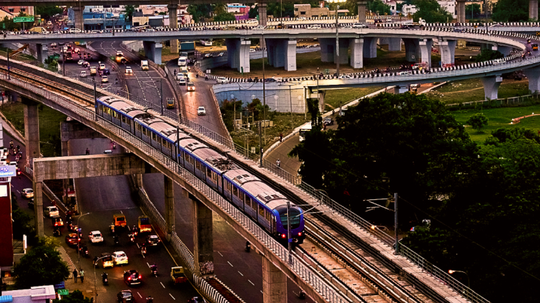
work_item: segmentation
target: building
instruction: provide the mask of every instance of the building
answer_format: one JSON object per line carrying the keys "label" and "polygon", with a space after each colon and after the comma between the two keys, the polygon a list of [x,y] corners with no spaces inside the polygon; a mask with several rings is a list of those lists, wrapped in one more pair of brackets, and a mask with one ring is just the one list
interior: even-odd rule
{"label": "building", "polygon": [[29,16],[33,16],[34,14],[34,7],[32,6],[0,6],[0,9],[5,11],[16,16],[17,16],[21,13],[22,13]]}
{"label": "building", "polygon": [[[317,18],[333,16],[335,15],[335,10],[331,10],[327,7],[313,7],[309,4],[294,4],[294,16],[298,18]],[[343,16],[349,13],[348,9],[338,9],[338,15]]]}
{"label": "building", "polygon": [[[439,1],[441,0],[437,1],[441,7],[451,14],[453,19],[457,18],[456,9],[456,2],[455,0],[443,1]],[[407,16],[408,15],[412,15],[418,11],[418,10],[415,5],[410,5],[404,4],[402,7],[402,11],[403,15]]]}
{"label": "building", "polygon": [[[3,232],[0,232],[0,269],[3,271],[9,271],[13,265],[14,260],[13,241],[12,211],[10,177],[0,177],[0,230]],[[10,165],[2,165],[0,171],[0,176],[4,175],[4,168],[7,171]]]}
{"label": "building", "polygon": [[0,297],[0,302],[4,302],[23,303],[47,303],[51,300],[56,298],[55,290],[53,285],[48,285],[46,286],[38,286],[27,289],[16,290],[8,291],[3,291]]}

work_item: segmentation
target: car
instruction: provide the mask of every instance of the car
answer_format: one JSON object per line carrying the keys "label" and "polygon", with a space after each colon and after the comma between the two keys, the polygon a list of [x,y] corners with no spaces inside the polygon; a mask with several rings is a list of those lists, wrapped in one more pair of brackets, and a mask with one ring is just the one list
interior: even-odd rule
{"label": "car", "polygon": [[198,296],[194,296],[196,297],[193,297],[186,302],[190,303],[204,303],[208,302],[203,298]]}
{"label": "car", "polygon": [[356,28],[367,28],[369,27],[365,24],[361,23],[356,23],[351,27]]}
{"label": "car", "polygon": [[225,77],[220,77],[216,78],[217,83],[220,84],[225,84],[229,83],[229,79]]}
{"label": "car", "polygon": [[213,57],[213,54],[211,53],[206,53],[204,56],[204,58],[209,58]]}
{"label": "car", "polygon": [[74,51],[76,53],[80,53],[80,49],[79,48],[75,48]]}
{"label": "car", "polygon": [[142,275],[139,274],[137,270],[133,269],[129,270],[124,272],[124,282],[129,286],[140,285],[142,282]]}
{"label": "car", "polygon": [[224,52],[221,52],[217,54],[216,57],[222,57],[224,54]]}
{"label": "car", "polygon": [[250,48],[249,52],[256,52],[256,50],[252,48]]}
{"label": "car", "polygon": [[85,61],[81,64],[83,65],[81,66],[86,68],[90,66],[90,63],[86,61]]}
{"label": "car", "polygon": [[84,70],[80,72],[80,77],[82,78],[86,78],[88,75],[86,71]]}
{"label": "car", "polygon": [[104,240],[102,235],[100,231],[96,230],[90,232],[88,237],[92,244],[98,243],[102,243]]}
{"label": "car", "polygon": [[105,64],[101,63],[99,66],[99,70],[104,70],[106,68]]}
{"label": "car", "polygon": [[56,43],[52,43],[51,42],[50,47],[56,47],[59,45]]}
{"label": "car", "polygon": [[166,108],[169,109],[174,109],[175,107],[175,103],[173,98],[167,98],[166,103]]}
{"label": "car", "polygon": [[[113,258],[111,254],[107,252],[103,252],[101,255],[100,260],[102,264],[102,268],[114,267],[114,262]],[[99,266],[98,265],[97,261],[96,263],[95,261],[95,267]]]}
{"label": "car", "polygon": [[81,241],[80,237],[78,237],[77,233],[69,233],[65,238],[66,243],[70,246],[77,246],[80,242]]}
{"label": "car", "polygon": [[110,70],[107,68],[103,70],[103,75],[110,75]]}
{"label": "car", "polygon": [[326,117],[323,122],[325,126],[333,125],[334,123],[333,119],[329,117]]}
{"label": "car", "polygon": [[187,84],[187,80],[186,79],[183,75],[182,73],[182,76],[179,77],[178,80],[179,85],[185,85]]}
{"label": "car", "polygon": [[22,194],[21,194],[24,198],[29,199],[34,197],[34,193],[32,188],[25,188],[22,190]]}
{"label": "car", "polygon": [[107,76],[103,75],[101,79],[101,82],[104,83],[108,83],[109,81]]}
{"label": "car", "polygon": [[129,260],[126,253],[123,251],[117,251],[113,252],[112,256],[114,264],[117,265],[128,264],[129,262]]}
{"label": "car", "polygon": [[199,106],[201,107],[198,107],[197,113],[200,117],[202,115],[206,115],[206,111],[204,106]]}
{"label": "car", "polygon": [[121,290],[117,295],[117,302],[126,303],[130,303],[135,302],[133,295],[131,291],[132,290]]}
{"label": "car", "polygon": [[126,66],[125,74],[128,75],[132,75],[133,73],[133,71],[131,67],[130,66]]}
{"label": "car", "polygon": [[69,31],[69,33],[80,33],[82,32],[81,29],[77,28],[70,28]]}
{"label": "car", "polygon": [[319,25],[311,25],[313,26],[309,26],[308,29],[320,30],[321,28],[321,26]]}
{"label": "car", "polygon": [[78,61],[78,65],[82,65],[84,63],[84,59],[83,61],[82,59]]}
{"label": "car", "polygon": [[161,241],[157,235],[149,235],[146,240],[147,244],[147,246],[158,246]]}
{"label": "car", "polygon": [[51,216],[52,222],[52,226],[55,227],[63,227],[64,225],[64,223],[61,217],[57,215],[55,216]]}
{"label": "car", "polygon": [[193,82],[189,82],[187,85],[187,90],[190,91],[195,91],[195,84]]}
{"label": "car", "polygon": [[46,216],[51,217],[51,218],[55,216],[59,216],[59,211],[57,207],[55,206],[48,206],[45,208],[45,212],[44,212]]}
{"label": "car", "polygon": [[116,51],[116,56],[124,56],[123,52],[121,51]]}

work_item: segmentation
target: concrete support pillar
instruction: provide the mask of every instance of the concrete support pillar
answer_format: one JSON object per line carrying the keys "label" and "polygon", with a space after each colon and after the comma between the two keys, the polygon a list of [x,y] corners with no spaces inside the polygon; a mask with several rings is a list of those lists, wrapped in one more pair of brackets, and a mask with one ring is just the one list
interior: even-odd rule
{"label": "concrete support pillar", "polygon": [[498,89],[500,85],[502,82],[502,76],[498,75],[496,76],[490,76],[482,78],[482,82],[484,87],[484,91],[486,100],[493,100],[498,99]]}
{"label": "concrete support pillar", "polygon": [[531,93],[540,93],[540,68],[536,66],[536,68],[527,69],[523,71],[528,80],[529,84],[529,89]]}
{"label": "concrete support pillar", "polygon": [[426,63],[429,68],[431,68],[431,52],[433,41],[430,39],[424,39],[421,41],[419,41],[420,55],[420,62],[425,63]]}
{"label": "concrete support pillar", "polygon": [[135,177],[135,186],[138,188],[144,188],[143,175],[144,174],[136,174],[134,175]]}
{"label": "concrete support pillar", "polygon": [[359,68],[363,68],[363,49],[364,39],[351,39],[349,43],[351,51],[351,64],[350,62],[351,67],[355,68],[355,69]]}
{"label": "concrete support pillar", "polygon": [[288,71],[297,71],[296,56],[297,41],[295,40],[285,40],[284,42],[286,51],[284,52],[285,60],[285,70]]}
{"label": "concrete support pillar", "polygon": [[335,49],[335,39],[329,38],[320,38],[319,41],[320,45],[321,59],[322,62],[332,62],[333,60]]}
{"label": "concrete support pillar", "polygon": [[538,20],[538,0],[529,0],[529,19]]}
{"label": "concrete support pillar", "polygon": [[237,68],[239,72],[250,73],[250,59],[249,52],[251,41],[242,39],[226,39],[225,43],[227,48],[228,58],[227,56],[228,64],[231,68]]}
{"label": "concrete support pillar", "polygon": [[417,62],[419,55],[419,40],[417,39],[412,39],[406,38],[408,39],[403,39],[405,45],[406,57],[407,62]]}
{"label": "concrete support pillar", "polygon": [[465,23],[466,21],[465,4],[467,0],[457,0],[456,6],[457,20],[458,23]]}
{"label": "concrete support pillar", "polygon": [[[68,200],[69,180],[70,179],[62,179],[63,189],[64,194],[62,198],[64,205],[66,205]],[[69,152],[69,146],[68,141],[61,140],[61,156],[67,156],[69,155],[68,150]]]}
{"label": "concrete support pillar", "polygon": [[34,198],[34,208],[35,222],[36,232],[38,237],[44,237],[44,232],[43,209],[43,200],[42,183],[40,182],[34,182],[33,184]]}
{"label": "concrete support pillar", "polygon": [[83,30],[84,30],[84,23],[83,14],[84,6],[82,7],[72,7],[75,17],[75,28],[77,28]]}
{"label": "concrete support pillar", "polygon": [[150,60],[157,64],[161,64],[162,62],[161,58],[162,52],[162,44],[160,43],[155,42],[151,41],[143,41],[143,45],[146,57]]}
{"label": "concrete support pillar", "polygon": [[262,275],[263,303],[278,303],[287,302],[287,278],[285,274],[279,269],[269,260],[263,256],[262,261]]}
{"label": "concrete support pillar", "polygon": [[48,49],[46,45],[41,44],[37,43],[36,46],[37,60],[42,63],[44,64],[48,56]]}
{"label": "concrete support pillar", "polygon": [[263,25],[266,26],[267,24],[267,4],[265,3],[261,3],[259,4],[258,5],[259,21],[259,25]]}
{"label": "concrete support pillar", "polygon": [[174,209],[175,211],[174,194],[174,187],[173,180],[168,177],[164,174],[164,186],[165,208],[165,215],[167,239],[169,242],[173,231],[174,231],[175,219],[175,214]]}
{"label": "concrete support pillar", "polygon": [[213,275],[214,273],[213,250],[213,230],[212,211],[199,201],[193,198],[193,221],[195,228],[193,229],[194,235],[193,234],[194,246],[194,259],[197,273],[204,276]]}
{"label": "concrete support pillar", "polygon": [[[169,22],[171,28],[178,28],[178,11],[177,13],[178,7],[178,3],[171,3],[173,4],[168,4]],[[178,53],[178,39],[172,39],[174,40],[170,40],[170,52],[175,54]]]}
{"label": "concrete support pillar", "polygon": [[507,46],[503,46],[493,45],[491,49],[495,51],[498,51],[502,53],[505,57],[509,55],[510,55],[512,48]]}
{"label": "concrete support pillar", "polygon": [[318,93],[319,101],[319,111],[321,114],[324,113],[325,103],[325,91],[320,91],[319,89]]}
{"label": "concrete support pillar", "polygon": [[441,57],[441,62],[443,66],[446,64],[454,64],[455,60],[455,50],[457,41],[455,40],[450,40],[442,41],[442,39],[439,40],[439,45]]}
{"label": "concrete support pillar", "polygon": [[40,158],[40,147],[39,126],[38,103],[29,100],[23,99],[25,105],[24,110],[24,121],[25,133],[26,149],[27,161],[26,165],[33,167],[33,158]]}
{"label": "concrete support pillar", "polygon": [[359,1],[357,2],[358,8],[358,22],[362,23],[366,23],[366,15],[367,1]]}
{"label": "concrete support pillar", "polygon": [[376,58],[377,56],[377,38],[364,38],[363,51],[364,58]]}
{"label": "concrete support pillar", "polygon": [[391,51],[401,51],[401,39],[399,38],[379,38],[379,45],[388,45],[388,50]]}

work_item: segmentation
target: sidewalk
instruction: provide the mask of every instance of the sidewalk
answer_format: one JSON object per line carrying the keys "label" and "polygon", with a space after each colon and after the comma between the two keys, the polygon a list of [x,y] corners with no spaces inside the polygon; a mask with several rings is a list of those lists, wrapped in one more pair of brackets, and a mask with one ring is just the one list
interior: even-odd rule
{"label": "sidewalk", "polygon": [[75,290],[80,290],[84,296],[89,297],[94,297],[94,279],[93,268],[83,268],[85,271],[85,280],[82,284],[79,277],[75,284],[72,273],[76,266],[74,262],[71,259],[64,247],[60,246],[56,249],[59,251],[61,259],[68,265],[69,270],[70,274],[68,278],[64,281],[65,285],[65,289],[69,290],[71,292]]}

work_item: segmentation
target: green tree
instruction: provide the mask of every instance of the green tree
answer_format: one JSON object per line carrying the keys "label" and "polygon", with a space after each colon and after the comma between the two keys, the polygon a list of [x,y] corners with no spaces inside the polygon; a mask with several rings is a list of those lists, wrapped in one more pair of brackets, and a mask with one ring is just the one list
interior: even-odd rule
{"label": "green tree", "polygon": [[125,8],[124,12],[125,16],[125,20],[126,24],[131,24],[133,19],[133,15],[136,7],[138,7],[139,6],[130,5],[126,5]]}
{"label": "green tree", "polygon": [[217,15],[214,17],[214,21],[235,21],[236,19],[234,14],[233,13],[229,13],[225,12],[226,13],[221,13]]}
{"label": "green tree", "polygon": [[210,17],[210,13],[212,12],[212,6],[209,4],[190,4],[188,7],[188,13],[191,14],[195,23],[201,22],[202,19]]}
{"label": "green tree", "polygon": [[492,50],[490,49],[483,49],[480,54],[479,54],[475,57],[475,61],[478,62],[482,62],[491,60],[495,59],[504,58],[504,56],[501,52]]}
{"label": "green tree", "polygon": [[388,14],[389,16],[390,12],[390,7],[391,6],[387,5],[380,0],[373,0],[375,1],[368,2],[368,4],[367,6],[370,11],[374,13],[378,13],[381,15]]}
{"label": "green tree", "polygon": [[527,21],[529,16],[528,13],[529,4],[529,0],[498,0],[493,9],[492,20],[499,22],[516,22]]}
{"label": "green tree", "polygon": [[55,5],[40,5],[35,7],[35,14],[40,16],[45,19],[49,19],[56,14],[60,14],[64,11],[59,7]]}
{"label": "green tree", "polygon": [[474,3],[472,4],[466,5],[465,9],[465,13],[466,17],[470,17],[472,19],[476,18],[480,15],[481,11],[481,8],[479,4]]}
{"label": "green tree", "polygon": [[54,298],[53,303],[91,303],[94,301],[90,298],[84,297],[83,293],[79,290],[74,290],[74,291],[66,296],[62,296],[62,300],[55,299]]}
{"label": "green tree", "polygon": [[67,265],[61,258],[59,253],[56,249],[57,244],[54,238],[51,237],[40,239],[36,246],[30,249],[28,253],[21,258],[20,262],[15,264],[14,273],[16,277],[16,288],[29,288],[33,286],[56,284],[65,280],[69,275],[69,270]]}
{"label": "green tree", "polygon": [[489,119],[482,113],[477,113],[469,118],[466,122],[466,124],[470,125],[473,129],[478,130],[482,129],[483,127],[488,125]]}
{"label": "green tree", "polygon": [[316,188],[322,188],[324,176],[330,168],[331,163],[327,160],[332,154],[330,144],[330,137],[329,132],[323,132],[320,127],[314,126],[310,132],[306,133],[305,137],[306,139],[293,148],[289,154],[292,157],[298,156],[302,163],[300,169],[300,173],[304,181]]}
{"label": "green tree", "polygon": [[413,3],[419,9],[413,16],[414,21],[418,21],[420,17],[428,23],[439,22],[443,22],[452,21],[453,19],[452,15],[442,8],[436,0],[414,0]]}

